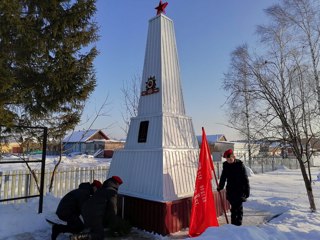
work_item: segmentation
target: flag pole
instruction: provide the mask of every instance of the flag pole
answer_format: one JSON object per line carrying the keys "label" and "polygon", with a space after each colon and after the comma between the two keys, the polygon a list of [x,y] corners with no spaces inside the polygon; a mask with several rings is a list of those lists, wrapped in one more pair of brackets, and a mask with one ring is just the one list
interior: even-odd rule
{"label": "flag pole", "polygon": [[[218,188],[218,184],[217,177],[215,172],[213,163],[211,154],[209,148],[207,141],[207,138],[206,140],[207,147],[208,149],[208,153],[210,157],[210,161],[211,169],[212,170],[214,174],[215,180],[217,186]],[[226,219],[226,223],[229,224],[229,223],[226,212],[225,205],[224,205],[222,196],[220,191],[218,191],[220,198],[222,206],[223,211]],[[202,127],[202,133],[206,133],[205,132],[204,127]],[[206,138],[206,135],[204,134],[202,135],[205,135]],[[203,145],[203,142],[202,143]]]}
{"label": "flag pole", "polygon": [[[214,198],[212,183],[213,176],[212,175],[213,164],[204,129],[203,128],[202,135],[202,142],[199,155],[199,161],[195,184],[195,189],[192,201],[190,218],[189,229],[189,236],[193,237],[198,236],[204,232],[208,227],[218,227],[219,225],[217,214],[216,206]],[[206,214],[209,212],[211,214]]]}
{"label": "flag pole", "polygon": [[[222,196],[220,191],[218,191],[220,197],[222,208],[223,209],[227,225],[228,223],[229,225],[229,223],[225,207],[225,204],[224,204]],[[214,176],[215,178],[217,188],[219,186],[218,183],[216,174],[214,169],[213,170]]]}

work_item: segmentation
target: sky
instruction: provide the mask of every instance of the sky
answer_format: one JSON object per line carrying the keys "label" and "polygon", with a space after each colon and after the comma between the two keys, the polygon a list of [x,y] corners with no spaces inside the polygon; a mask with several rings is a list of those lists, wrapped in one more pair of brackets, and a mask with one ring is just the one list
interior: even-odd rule
{"label": "sky", "polygon": [[[279,166],[277,171],[261,174],[249,174],[251,193],[248,201],[244,203],[244,224],[240,227],[229,224],[221,224],[220,227],[214,227],[208,228],[201,236],[191,239],[204,240],[245,240],[320,240],[320,212],[311,213],[309,209],[309,203],[300,170],[290,170],[284,167]],[[44,197],[44,208],[42,214],[37,214],[38,206],[38,199],[29,199],[27,203],[21,204],[0,204],[0,213],[1,217],[0,226],[0,240],[16,240],[20,239],[29,240],[37,240],[50,239],[51,229],[51,225],[45,222],[45,218],[55,219],[54,213],[58,204],[60,199],[49,194]],[[173,234],[172,236],[163,236],[156,234],[148,233],[137,229],[133,229],[129,236],[120,239],[124,240],[143,239],[158,240],[181,239],[187,239],[187,230]],[[316,205],[319,210],[320,204],[320,179],[313,183],[312,187]],[[320,177],[320,157],[314,160],[316,167],[311,168],[312,177],[316,180]],[[254,222],[261,215],[270,216],[269,222]],[[82,164],[88,163],[93,167],[94,159],[90,158],[82,158]],[[59,236],[58,240],[65,240],[69,239],[68,235],[64,234]],[[223,215],[219,220],[224,219]],[[97,164],[101,163],[97,160]]]}
{"label": "sky", "polygon": [[[225,134],[227,140],[235,140],[240,138],[233,129],[228,127],[227,114],[228,108],[224,104],[227,98],[227,93],[222,88],[224,75],[228,70],[231,52],[238,46],[245,43],[255,49],[259,48],[255,31],[257,25],[266,23],[267,19],[263,10],[278,0],[230,0],[226,1],[216,0],[167,0],[166,16],[174,21],[180,67],[181,79],[186,111],[186,115],[192,118],[196,135],[201,135],[201,127],[204,127],[208,135],[215,134]],[[100,53],[94,63],[97,81],[97,86],[87,103],[82,121],[76,130],[86,129],[92,122],[87,120],[90,116],[94,116],[104,101],[108,96],[107,105],[103,111],[108,115],[99,117],[90,128],[104,129],[108,136],[118,139],[123,139],[125,135],[123,128],[124,99],[121,90],[125,83],[135,78],[141,79],[143,68],[145,50],[147,38],[148,21],[156,15],[155,7],[159,4],[159,0],[97,0],[97,8],[96,21],[100,28],[100,39],[96,44]]]}

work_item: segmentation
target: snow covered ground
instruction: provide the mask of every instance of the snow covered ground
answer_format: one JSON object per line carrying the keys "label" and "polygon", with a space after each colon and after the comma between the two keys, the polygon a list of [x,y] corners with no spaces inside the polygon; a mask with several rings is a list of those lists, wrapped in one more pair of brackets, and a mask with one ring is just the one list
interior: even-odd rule
{"label": "snow covered ground", "polygon": [[[313,240],[320,239],[320,216],[319,211],[315,213],[311,213],[309,209],[309,204],[301,175],[299,170],[290,170],[285,168],[276,171],[250,177],[250,184],[252,189],[250,197],[244,208],[265,212],[270,212],[273,216],[277,216],[266,223],[256,226],[244,226],[238,227],[230,225],[226,225],[216,228],[210,228],[197,239],[207,240],[212,239],[220,240],[225,239],[240,240],[244,239],[265,240],[303,240]],[[320,182],[315,182],[313,186],[313,192],[315,197],[316,205],[320,208]],[[312,168],[314,180],[320,171],[320,167]],[[244,216],[245,218],[251,216]]]}
{"label": "snow covered ground", "polygon": [[[219,227],[209,228],[199,237],[193,239],[207,240],[211,239],[220,240],[296,240],[320,240],[320,212],[311,213],[309,209],[309,204],[300,170],[290,170],[285,168],[281,168],[276,171],[263,174],[255,175],[250,175],[251,195],[244,205],[245,209],[244,214],[244,225],[239,227],[228,224],[223,224]],[[27,203],[19,204],[0,204],[0,240],[23,239],[31,240],[50,239],[51,227],[45,220],[45,216],[52,215],[56,208],[60,199],[48,194],[44,199],[44,209],[42,214],[37,214],[38,208],[38,199],[29,199]],[[173,239],[187,239],[186,235],[187,231],[176,233],[171,236],[162,236],[134,229],[128,237],[114,239],[125,239],[129,240],[138,239],[158,239],[162,240]],[[313,191],[317,208],[320,208],[320,181],[317,181],[317,176],[320,172],[320,161],[317,159],[316,167],[312,167],[312,176],[315,181],[313,185]],[[259,217],[259,213],[266,213],[261,215],[260,219],[270,216],[276,216],[267,222],[258,221]],[[97,160],[88,158],[81,160],[82,164],[92,164]],[[61,235],[58,239],[68,239],[68,235]],[[220,222],[223,222],[223,217],[220,217]],[[65,160],[67,164],[69,160]]]}

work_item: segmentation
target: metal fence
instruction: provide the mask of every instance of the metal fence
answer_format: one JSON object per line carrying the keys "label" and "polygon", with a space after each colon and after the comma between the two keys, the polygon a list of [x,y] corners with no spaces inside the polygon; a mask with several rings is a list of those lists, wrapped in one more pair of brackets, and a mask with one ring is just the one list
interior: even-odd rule
{"label": "metal fence", "polygon": [[[109,170],[109,166],[102,166],[98,167],[75,167],[58,169],[55,175],[53,187],[51,193],[57,197],[61,197],[70,191],[78,187],[81,182],[91,182],[96,179],[102,182],[106,180],[107,174]],[[0,172],[0,200],[16,198],[38,194],[39,192],[35,179],[28,170],[17,170],[15,171],[4,171]],[[284,166],[291,169],[295,169],[299,168],[298,160],[291,158],[277,158],[267,157],[252,158],[251,169],[255,174],[273,171],[279,168],[279,166]],[[52,171],[46,169],[44,176],[44,195],[48,194]],[[222,162],[215,162],[214,165],[217,177],[220,178],[222,170]],[[28,200],[26,199],[19,199],[1,203],[19,203]],[[38,180],[41,174],[39,170],[35,170],[34,174]],[[249,166],[248,159],[244,158],[240,158],[246,166]]]}
{"label": "metal fence", "polygon": [[[71,190],[76,189],[81,182],[91,182],[96,179],[102,182],[106,179],[109,168],[109,166],[102,166],[98,167],[81,167],[83,168],[75,167],[70,168],[66,169],[64,168],[58,170],[55,175],[53,187],[52,194],[57,197],[61,197]],[[30,172],[26,170],[18,170],[14,171],[4,171],[0,172],[0,198],[1,200],[17,198],[24,196],[28,196],[40,193],[39,192],[35,178],[31,176]],[[49,188],[52,172],[47,170],[44,176],[44,196],[49,192]],[[28,200],[26,199],[17,199],[10,201],[4,201],[0,203],[20,203]],[[34,173],[36,179],[40,179],[41,172],[36,170]]]}
{"label": "metal fence", "polygon": [[[272,157],[254,157],[256,158],[252,158],[251,165],[251,169],[255,174],[260,173],[268,172],[277,170],[280,167],[286,167],[290,169],[298,169],[299,167],[299,163],[297,159],[296,158],[292,158]],[[249,167],[249,161],[245,158],[244,163],[244,164]]]}
{"label": "metal fence", "polygon": [[[299,163],[297,159],[296,158],[292,158],[270,157],[254,157],[253,159],[252,157],[251,165],[250,169],[256,174],[274,171],[284,166],[290,169],[298,169],[299,167]],[[223,162],[214,162],[214,165],[217,177],[220,178],[220,174],[221,176]],[[241,159],[246,166],[249,167],[249,162],[248,158],[245,157],[247,156],[238,157],[237,155],[237,158]]]}
{"label": "metal fence", "polygon": [[[47,127],[33,126],[14,126],[10,129],[4,126],[0,125],[0,149],[2,153],[2,147],[6,145],[7,141],[8,143],[10,139],[21,139],[23,142],[23,137],[31,137],[27,134],[33,131],[32,135],[34,139],[37,136],[41,141],[40,145],[38,147],[42,149],[41,154],[41,159],[29,161],[36,163],[41,163],[41,170],[39,171],[37,188],[38,190],[35,195],[32,191],[28,194],[22,195],[18,195],[22,193],[18,190],[17,197],[11,197],[16,195],[16,189],[12,188],[10,192],[10,197],[3,199],[0,196],[0,203],[4,201],[15,201],[21,199],[25,199],[39,197],[38,213],[42,213],[43,206],[44,186],[44,181],[45,161],[46,157],[47,141],[48,129]],[[11,163],[15,164],[24,163],[24,160],[16,160],[12,161],[8,160],[3,162],[1,160],[0,164],[6,164]],[[8,178],[5,176],[4,178],[6,183]],[[16,182],[15,181],[11,184],[15,186]],[[7,188],[5,183],[4,188]],[[2,185],[0,181],[0,188]],[[18,184],[19,186],[19,179]]]}

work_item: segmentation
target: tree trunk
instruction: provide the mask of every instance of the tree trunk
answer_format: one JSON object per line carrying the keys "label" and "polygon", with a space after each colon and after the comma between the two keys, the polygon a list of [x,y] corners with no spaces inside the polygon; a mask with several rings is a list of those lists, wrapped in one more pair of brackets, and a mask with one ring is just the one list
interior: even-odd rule
{"label": "tree trunk", "polygon": [[49,188],[49,192],[51,192],[53,187],[54,180],[56,172],[56,171],[58,168],[59,164],[60,164],[62,159],[62,155],[63,149],[62,141],[60,138],[60,144],[59,159],[56,165],[55,166],[53,171],[51,177]]}
{"label": "tree trunk", "polygon": [[298,158],[298,159],[301,171],[305,185],[307,192],[309,202],[311,211],[314,212],[316,211],[316,207],[314,199],[314,195],[313,194],[311,182],[308,177],[307,174],[303,161],[301,157]]}

